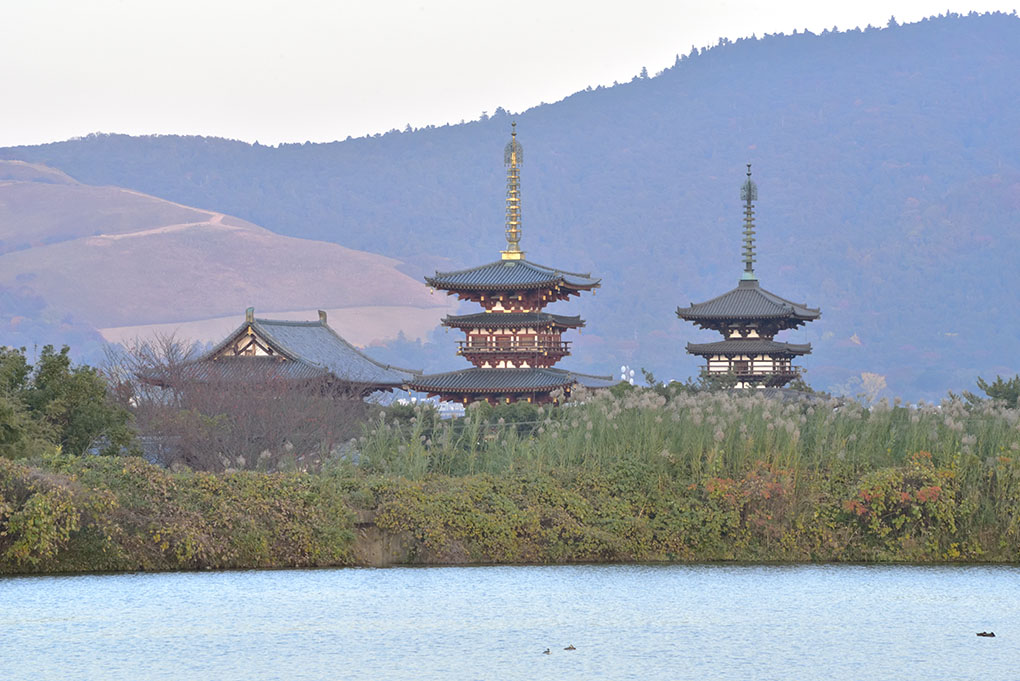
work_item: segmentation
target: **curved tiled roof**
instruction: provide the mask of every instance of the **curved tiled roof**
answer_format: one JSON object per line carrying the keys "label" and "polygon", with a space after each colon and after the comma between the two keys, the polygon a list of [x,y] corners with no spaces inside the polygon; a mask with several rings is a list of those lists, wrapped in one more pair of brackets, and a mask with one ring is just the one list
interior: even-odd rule
{"label": "curved tiled roof", "polygon": [[820,310],[787,300],[760,287],[757,280],[740,281],[738,287],[708,301],[677,309],[677,315],[683,319],[695,322],[709,322],[767,320],[787,320],[795,326],[817,319],[821,314]]}
{"label": "curved tiled roof", "polygon": [[449,315],[443,319],[443,325],[459,328],[517,328],[555,325],[567,328],[576,328],[584,326],[584,321],[578,316],[566,316],[547,313],[539,313],[529,312],[523,313],[484,312],[472,314],[455,316]]}
{"label": "curved tiled roof", "polygon": [[764,339],[734,339],[700,344],[687,343],[687,352],[696,355],[787,355],[792,356],[809,354],[811,350],[810,344],[795,344],[785,343]]}
{"label": "curved tiled roof", "polygon": [[181,377],[190,381],[218,383],[219,382],[258,382],[275,380],[302,381],[325,377],[331,375],[327,369],[299,361],[290,361],[278,356],[241,356],[237,357],[221,357],[214,360],[198,360],[181,368]]}
{"label": "curved tiled roof", "polygon": [[549,391],[578,384],[591,388],[603,388],[615,385],[617,381],[609,376],[595,376],[558,369],[546,368],[470,368],[465,370],[421,376],[406,384],[408,389],[423,392],[453,393],[457,392],[472,393],[491,391],[498,392],[538,392]]}
{"label": "curved tiled roof", "polygon": [[434,288],[446,290],[521,290],[559,286],[580,290],[587,290],[600,286],[600,279],[593,278],[588,274],[573,273],[543,266],[522,259],[518,260],[500,260],[470,269],[448,272],[436,272],[434,276],[425,278],[426,283]]}
{"label": "curved tiled roof", "polygon": [[[419,372],[378,362],[361,352],[335,332],[324,320],[312,321],[293,321],[257,319],[243,324],[216,347],[198,360],[195,364],[218,364],[225,361],[251,361],[260,357],[215,358],[250,326],[255,334],[264,339],[275,353],[291,361],[285,362],[269,358],[278,363],[285,377],[311,377],[331,374],[340,380],[387,388],[399,387],[419,374]],[[229,372],[238,373],[242,365],[238,364]],[[210,376],[224,372],[210,368]]]}

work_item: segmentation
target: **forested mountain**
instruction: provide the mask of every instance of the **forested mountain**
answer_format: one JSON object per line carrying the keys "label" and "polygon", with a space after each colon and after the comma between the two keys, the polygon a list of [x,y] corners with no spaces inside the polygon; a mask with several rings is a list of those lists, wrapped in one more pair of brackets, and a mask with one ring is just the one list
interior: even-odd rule
{"label": "forested mountain", "polygon": [[[822,389],[841,385],[864,371],[886,375],[891,394],[927,398],[972,385],[975,376],[1017,372],[1020,319],[1014,312],[1020,281],[1020,109],[1020,20],[1014,15],[942,16],[910,25],[874,29],[764,36],[692,51],[659,75],[587,91],[514,115],[523,147],[524,248],[534,262],[603,276],[598,295],[562,306],[589,319],[565,366],[607,373],[622,364],[651,369],[661,378],[684,378],[696,372],[696,361],[683,353],[685,343],[714,337],[674,318],[675,307],[712,297],[735,285],[740,271],[741,185],[745,163],[752,162],[758,184],[759,274],[764,288],[823,310],[823,317],[788,338],[814,343],[814,354],[805,359],[809,382]],[[265,146],[198,137],[101,135],[41,146],[0,149],[0,157],[46,163],[86,183],[124,186],[192,206],[236,215],[282,234],[329,241],[402,259],[415,277],[432,268],[469,266],[495,259],[503,243],[504,146],[512,117],[499,111],[478,121],[323,144]],[[439,336],[426,365],[457,368],[452,336]]]}

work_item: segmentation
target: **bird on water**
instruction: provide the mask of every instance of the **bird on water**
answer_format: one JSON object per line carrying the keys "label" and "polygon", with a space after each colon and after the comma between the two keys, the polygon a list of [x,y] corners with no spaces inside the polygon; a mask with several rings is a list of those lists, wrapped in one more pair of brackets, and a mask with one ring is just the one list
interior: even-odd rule
{"label": "bird on water", "polygon": [[565,647],[564,650],[571,651],[576,650],[576,648],[571,644],[567,646],[569,647]]}
{"label": "bird on water", "polygon": [[995,633],[993,632],[987,632],[984,631],[977,633],[976,636],[983,637],[995,637]]}
{"label": "bird on water", "polygon": [[551,654],[551,652],[549,648],[548,648],[543,651],[543,654],[547,654],[545,655]]}

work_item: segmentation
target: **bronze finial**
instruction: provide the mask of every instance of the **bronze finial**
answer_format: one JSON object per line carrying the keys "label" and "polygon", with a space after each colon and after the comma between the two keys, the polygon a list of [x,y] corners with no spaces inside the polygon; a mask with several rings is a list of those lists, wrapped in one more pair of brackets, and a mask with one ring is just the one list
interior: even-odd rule
{"label": "bronze finial", "polygon": [[518,260],[523,258],[524,254],[519,247],[521,231],[520,169],[523,159],[523,150],[520,144],[516,139],[516,121],[512,125],[512,133],[511,140],[506,146],[504,152],[504,163],[508,168],[506,202],[506,229],[507,249],[501,252],[503,260]]}
{"label": "bronze finial", "polygon": [[744,234],[743,241],[744,271],[741,277],[742,280],[757,280],[753,268],[755,258],[754,210],[753,203],[758,197],[756,184],[751,179],[751,164],[747,163],[747,179],[741,188],[741,199],[745,202],[744,219]]}

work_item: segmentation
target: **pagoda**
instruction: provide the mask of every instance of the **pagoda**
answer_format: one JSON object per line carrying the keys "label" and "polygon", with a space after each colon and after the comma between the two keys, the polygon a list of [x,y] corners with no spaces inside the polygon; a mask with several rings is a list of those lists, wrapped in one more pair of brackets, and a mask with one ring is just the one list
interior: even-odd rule
{"label": "pagoda", "polygon": [[566,316],[542,312],[545,306],[600,287],[600,281],[589,274],[574,273],[529,262],[520,247],[521,225],[520,169],[524,153],[513,127],[512,136],[504,151],[504,162],[508,169],[506,201],[506,247],[499,260],[471,269],[437,273],[424,279],[430,287],[481,305],[483,312],[445,317],[442,325],[463,331],[464,339],[458,342],[458,353],[474,366],[465,370],[415,377],[405,387],[448,401],[467,403],[484,400],[494,404],[522,401],[540,403],[551,402],[556,390],[567,396],[575,383],[591,388],[608,387],[614,383],[611,377],[592,376],[554,368],[555,364],[570,353],[570,342],[562,339],[564,332],[584,326],[580,316]]}
{"label": "pagoda", "polygon": [[778,332],[796,328],[821,316],[820,310],[787,300],[762,288],[754,272],[755,247],[754,202],[757,198],[757,186],[751,179],[751,164],[747,164],[747,180],[742,186],[741,197],[744,202],[744,236],[743,243],[744,271],[736,288],[708,301],[676,309],[677,316],[704,329],[712,329],[721,333],[724,339],[720,341],[687,345],[687,353],[705,358],[702,375],[709,378],[731,377],[736,388],[780,388],[803,373],[802,369],[792,365],[793,358],[811,353],[811,344],[792,344],[773,340]]}

